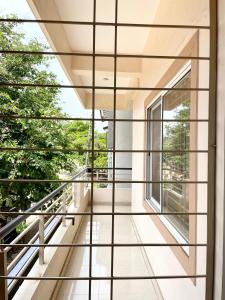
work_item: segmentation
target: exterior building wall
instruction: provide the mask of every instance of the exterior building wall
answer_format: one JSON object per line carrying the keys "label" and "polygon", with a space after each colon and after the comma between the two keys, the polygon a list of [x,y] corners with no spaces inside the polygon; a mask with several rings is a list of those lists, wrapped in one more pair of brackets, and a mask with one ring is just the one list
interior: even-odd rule
{"label": "exterior building wall", "polygon": [[[110,188],[95,188],[93,192],[93,204],[96,205],[111,205],[112,201],[112,189]],[[114,196],[115,204],[116,205],[121,206],[119,205],[130,206],[131,204],[131,188],[126,188],[122,187],[124,188],[117,188],[116,187]]]}
{"label": "exterior building wall", "polygon": [[225,299],[225,275],[224,271],[225,257],[225,246],[224,248],[225,234],[224,226],[225,207],[224,202],[225,192],[224,188],[225,184],[225,119],[225,84],[224,86],[225,69],[225,4],[224,0],[218,0],[218,64],[217,107],[217,163],[216,186],[216,233],[215,256],[215,277],[214,281],[215,285],[214,290],[214,296],[215,300],[220,300]]}
{"label": "exterior building wall", "polygon": [[[216,188],[217,192],[216,219],[216,254],[215,287],[215,299],[219,300],[224,298],[222,287],[225,286],[223,279],[224,241],[224,151],[224,126],[225,112],[224,102],[225,86],[224,88],[225,52],[225,46],[224,42],[225,30],[225,5],[224,0],[218,0],[219,6],[219,54],[218,93],[217,156],[217,179]],[[201,299],[204,289],[204,284],[202,279],[197,280],[196,285],[189,279],[171,281],[163,280],[159,283],[166,300],[167,299]],[[177,274],[184,274],[184,270],[169,247],[157,249],[146,249],[150,260],[156,275],[171,274],[171,269]],[[202,0],[196,1],[182,1],[182,5],[187,5],[183,11],[183,15],[176,10],[178,6],[175,1],[170,1],[171,6],[169,15],[167,6],[163,7],[168,0],[160,2],[160,6],[157,14],[157,24],[166,23],[164,12],[167,8],[166,15],[181,24],[185,24],[186,16],[191,16],[190,19],[194,23],[200,23],[204,24],[207,17],[207,10],[205,10],[203,15],[199,15],[198,21],[194,19],[194,13],[192,10],[192,4],[196,3],[200,10],[206,1]],[[168,52],[163,54],[170,54],[179,53],[179,50],[185,45],[187,36],[185,33],[179,37],[180,31],[172,29],[172,33],[165,32],[165,38],[159,39],[157,30],[153,31],[149,36],[150,40],[155,44],[155,53],[160,55],[162,50]],[[145,60],[142,67],[143,76],[140,81],[140,86],[155,86],[163,74],[170,67],[170,62],[165,63],[149,61]],[[134,218],[142,240],[150,242],[165,242],[157,228],[150,218],[141,216]],[[132,180],[140,180],[144,179],[145,169],[145,159],[144,154],[136,153],[132,155],[132,165],[133,169],[132,176]],[[145,123],[133,123],[133,149],[145,149],[145,133]],[[144,102],[149,93],[146,91],[137,93],[133,106],[133,118],[145,119],[145,107]],[[138,211],[143,210],[144,189],[142,184],[132,184],[132,205],[133,209]],[[207,114],[205,102],[205,95],[199,92],[198,99],[198,117],[202,117]],[[203,249],[197,249],[197,273],[204,273],[204,265],[201,261],[200,257],[204,256]],[[199,67],[200,79],[200,83],[204,83],[208,80],[204,75],[208,75],[208,70],[206,65],[200,63]],[[198,133],[198,147],[200,148],[205,142],[204,137],[205,127],[199,124]],[[206,165],[204,156],[198,159],[198,177],[202,177],[207,170],[202,167]],[[117,167],[122,166],[128,167],[130,160],[128,155],[128,162],[123,161],[122,155],[118,155]],[[206,191],[199,188],[197,194],[197,198],[205,197]],[[204,210],[206,203],[198,201],[197,210]],[[200,41],[208,41],[202,30],[200,36]],[[205,236],[206,232],[200,231],[197,234],[197,241],[199,236]],[[128,145],[122,139],[120,143],[128,149]],[[146,50],[151,50],[152,44],[148,43]],[[202,224],[203,220],[199,219],[197,224]],[[202,47],[199,54],[202,55],[201,51],[206,48]],[[176,43],[180,37],[180,43]],[[46,7],[42,8],[47,12]],[[120,138],[119,133],[117,138]],[[162,39],[164,43],[162,46]],[[125,175],[117,173],[119,175]]]}
{"label": "exterior building wall", "polygon": [[[122,121],[120,122],[116,122],[116,134],[115,149],[118,150],[131,150],[132,148],[132,123],[130,122],[126,122]],[[131,168],[132,166],[132,153],[127,152],[125,153],[116,153],[115,156],[115,167],[118,168]],[[131,170],[116,170],[115,173],[116,180],[131,180],[132,174],[131,176],[132,172]],[[132,111],[126,110],[117,110],[116,113],[116,118],[119,119],[128,119],[128,120],[132,118]],[[124,183],[122,184],[116,184],[116,188],[117,187],[125,188],[130,187],[130,183]]]}
{"label": "exterior building wall", "polygon": [[[116,119],[127,119],[128,122],[122,121],[121,122],[117,121],[116,123],[115,146],[115,150],[132,150],[132,123],[128,120],[132,118],[132,110],[116,110]],[[115,168],[132,168],[132,152],[115,152]],[[115,176],[116,180],[131,180],[132,176],[132,170],[115,170]],[[111,120],[108,124],[108,139],[107,144],[108,150],[113,150],[113,137],[114,125]],[[108,156],[108,167],[113,169],[113,153],[109,151]],[[116,188],[129,188],[132,186],[128,183],[124,183],[120,184],[116,184]],[[108,170],[108,178],[111,182],[113,179],[113,170]],[[113,118],[113,113],[114,112],[110,111],[110,118]],[[112,183],[108,183],[108,187],[112,187]]]}
{"label": "exterior building wall", "polygon": [[[191,299],[196,300],[204,299],[205,287],[205,279],[196,279],[196,281],[189,279],[158,280],[159,285],[165,300],[178,300],[182,299],[187,300]],[[187,275],[186,271],[170,247],[146,247],[146,252],[153,269],[155,275]],[[153,218],[146,216],[135,216],[134,220],[141,238],[143,242],[154,243],[166,243]],[[142,122],[133,124],[133,149],[137,149],[137,144],[140,149],[145,149],[146,137],[146,125]],[[145,155],[135,153],[132,158],[133,174],[132,180],[145,180]],[[160,81],[162,77],[172,64],[167,62],[153,73],[157,76],[152,80],[150,72],[144,66],[142,76],[144,79],[144,86],[154,86]],[[132,195],[132,207],[134,211],[144,211],[143,202],[145,195],[143,184],[133,184]],[[146,111],[145,102],[148,94],[145,92],[138,94],[133,104],[133,118],[146,118]],[[196,242],[202,243],[206,242],[207,225],[206,218],[202,216],[197,216],[197,223]],[[204,247],[199,247],[196,251],[196,274],[205,274],[206,252]],[[207,125],[203,123],[197,128],[197,149],[207,149]],[[207,106],[207,99],[208,95],[200,92],[198,94],[198,101],[197,118],[207,118],[208,113]],[[197,211],[205,211],[207,203],[207,186],[197,187]],[[197,156],[197,165],[198,167],[197,180],[206,180],[207,168],[207,156],[202,154]],[[199,63],[198,70],[198,76],[199,86],[203,87],[207,87],[208,83],[208,63]],[[199,49],[199,53],[207,55],[208,50],[207,45],[209,41],[207,36],[203,33],[200,33],[199,38],[201,45]],[[185,47],[188,41],[185,39],[179,46],[174,54],[179,55],[181,49]]]}

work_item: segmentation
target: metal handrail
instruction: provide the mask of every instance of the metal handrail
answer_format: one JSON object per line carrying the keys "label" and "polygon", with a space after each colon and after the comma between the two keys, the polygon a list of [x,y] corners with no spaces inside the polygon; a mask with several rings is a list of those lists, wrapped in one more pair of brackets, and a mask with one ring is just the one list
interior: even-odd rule
{"label": "metal handrail", "polygon": [[[38,218],[36,218],[32,223],[28,225],[28,227],[23,230],[20,234],[16,236],[16,238],[11,241],[10,244],[11,245],[13,245],[19,242],[33,227],[38,224]],[[8,246],[5,248],[4,249],[5,252],[9,252],[12,248],[12,246]]]}
{"label": "metal handrail", "polygon": [[[24,255],[29,248],[27,245],[20,251],[20,252],[7,267],[7,272],[10,272],[17,263],[20,258]],[[36,232],[28,243],[28,244],[32,245],[34,242],[34,241],[38,239],[39,234],[40,233]],[[52,217],[48,219],[46,223],[44,223],[44,231],[47,227],[53,220],[56,216],[50,216]],[[56,212],[60,212],[62,209],[62,204],[57,210]],[[10,246],[8,246],[8,247],[4,249],[4,251],[8,252],[8,250],[7,248],[10,248],[9,250],[11,249]],[[46,236],[43,237],[46,239],[47,239],[49,234],[48,232]],[[38,223],[39,221],[37,218],[34,222],[34,223]],[[39,250],[37,249],[36,249],[37,251]]]}
{"label": "metal handrail", "polygon": [[[30,224],[29,225],[26,229],[25,229],[14,239],[10,242],[10,245],[12,245],[16,243],[22,239],[31,229],[32,228],[37,224],[38,224],[39,220],[37,218]],[[64,195],[63,193],[62,195],[61,195],[55,200],[54,201],[45,211],[45,212],[49,212],[56,204],[56,203],[60,201]],[[9,250],[13,248],[9,246],[3,250],[7,252],[9,251],[11,251]],[[52,219],[50,218],[46,224]],[[62,207],[62,206],[63,205],[59,206]]]}
{"label": "metal handrail", "polygon": [[[30,215],[21,215],[17,217],[4,226],[5,227],[0,228],[0,240],[1,240],[6,236],[13,230],[22,222],[27,219],[27,217]],[[68,184],[68,182],[63,184],[59,187],[46,196],[41,200],[27,210],[26,211],[27,213],[32,212],[34,212],[42,207],[46,202],[50,200],[64,189]],[[85,168],[81,170],[75,175],[70,179],[73,180],[84,174],[86,172],[87,168],[85,166]]]}

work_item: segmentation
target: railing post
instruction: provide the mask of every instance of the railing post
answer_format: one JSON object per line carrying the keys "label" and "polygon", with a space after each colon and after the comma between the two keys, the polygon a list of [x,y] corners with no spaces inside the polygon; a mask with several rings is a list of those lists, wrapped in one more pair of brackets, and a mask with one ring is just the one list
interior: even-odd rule
{"label": "railing post", "polygon": [[[3,250],[5,249],[0,249],[0,276],[6,276],[7,274],[7,255],[6,251]],[[8,300],[7,280],[8,279],[2,278],[0,278],[0,300]]]}
{"label": "railing post", "polygon": [[85,183],[81,182],[79,188],[79,194],[80,200],[81,202],[84,196],[84,184]]}
{"label": "railing post", "polygon": [[[89,177],[88,173],[85,173],[84,178],[83,176],[84,180],[87,180],[88,182]],[[85,184],[85,188],[88,188],[89,184],[87,181]]]}
{"label": "railing post", "polygon": [[74,204],[74,206],[75,208],[77,203],[76,202],[76,195],[77,197],[76,192],[76,183],[72,183],[72,200]]}
{"label": "railing post", "polygon": [[[41,215],[39,217],[39,244],[44,244],[45,240],[44,242],[44,217],[45,216]],[[43,246],[39,246],[39,262],[42,266],[44,263],[44,248]]]}
{"label": "railing post", "polygon": [[80,183],[73,183],[72,194],[72,198],[74,203],[74,207],[78,207],[80,205],[80,201],[83,199],[84,195],[84,190],[85,186],[83,182],[78,182]]}
{"label": "railing post", "polygon": [[[66,203],[67,195],[66,192],[63,196],[62,207],[62,212],[65,213],[67,212],[67,204]],[[63,215],[62,218],[62,225],[65,226],[66,226],[66,215]]]}

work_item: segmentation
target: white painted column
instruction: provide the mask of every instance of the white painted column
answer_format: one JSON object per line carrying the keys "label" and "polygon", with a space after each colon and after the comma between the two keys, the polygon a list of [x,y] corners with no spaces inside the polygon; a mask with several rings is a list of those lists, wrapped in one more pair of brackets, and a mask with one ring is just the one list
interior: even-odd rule
{"label": "white painted column", "polygon": [[[73,183],[72,186],[72,200],[74,204],[74,207],[79,207],[82,199],[83,199],[84,195],[84,183],[82,182],[76,182],[78,183]],[[79,179],[81,179],[80,177]]]}
{"label": "white painted column", "polygon": [[224,82],[225,74],[225,0],[218,0],[218,35],[218,83],[217,106],[217,170],[216,177],[217,175],[216,184],[216,233],[215,256],[215,263],[214,296],[214,300],[220,300],[225,299],[225,202],[225,188],[224,190],[225,182],[225,86]]}
{"label": "white painted column", "polygon": [[[131,150],[132,148],[132,122],[117,122],[116,125],[116,150]],[[132,166],[132,153],[127,152],[125,153],[116,153],[115,158],[115,162],[116,168],[131,168]],[[121,180],[131,180],[132,176],[132,171],[130,170],[116,170],[115,175],[116,179]],[[132,111],[129,111],[121,110],[116,112],[116,118],[119,119],[132,119]],[[125,188],[130,187],[131,184],[119,184],[115,185],[118,187]]]}

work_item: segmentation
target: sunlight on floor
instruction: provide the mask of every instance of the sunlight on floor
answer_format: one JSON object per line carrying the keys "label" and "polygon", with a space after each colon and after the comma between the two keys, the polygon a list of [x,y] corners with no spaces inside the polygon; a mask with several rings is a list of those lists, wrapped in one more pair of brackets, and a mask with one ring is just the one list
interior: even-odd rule
{"label": "sunlight on floor", "polygon": [[[151,268],[145,254],[143,247],[114,247],[114,276],[149,276],[153,275]],[[139,299],[146,300],[161,300],[162,298],[156,282],[152,280],[120,280],[114,281],[114,300],[135,300]],[[64,271],[62,276],[77,276],[84,277],[89,276],[89,247],[84,247],[72,250]],[[52,299],[62,300],[67,299],[85,300],[88,299],[88,281],[64,281],[58,288]],[[115,216],[115,243],[137,243],[139,240],[134,225],[130,216]],[[92,271],[93,276],[110,276],[111,254],[111,247],[94,247],[92,254]],[[111,243],[111,216],[93,216],[93,243]],[[110,299],[110,281],[104,280],[92,281],[92,300],[106,300]],[[76,240],[77,243],[89,243],[90,228],[89,217],[85,217]],[[110,206],[94,206],[94,212],[109,211]],[[130,206],[122,206],[119,211],[129,211]]]}

